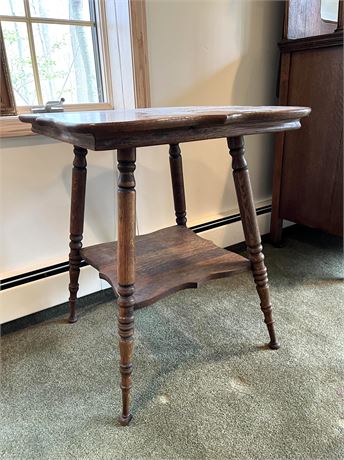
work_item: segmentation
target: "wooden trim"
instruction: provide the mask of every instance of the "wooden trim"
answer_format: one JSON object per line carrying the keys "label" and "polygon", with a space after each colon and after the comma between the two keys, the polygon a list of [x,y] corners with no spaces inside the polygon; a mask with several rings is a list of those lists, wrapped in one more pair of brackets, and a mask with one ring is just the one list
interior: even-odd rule
{"label": "wooden trim", "polygon": [[31,127],[26,124],[21,122],[17,116],[6,116],[0,118],[0,138],[19,137],[34,135],[35,134],[31,131]]}
{"label": "wooden trim", "polygon": [[321,48],[333,46],[343,46],[343,32],[339,31],[335,33],[333,33],[308,37],[298,39],[294,39],[282,40],[278,45],[281,51],[284,52],[300,51],[303,50]]}
{"label": "wooden trim", "polygon": [[283,39],[288,39],[289,18],[289,0],[285,0],[284,3],[284,11],[283,30]]}
{"label": "wooden trim", "polygon": [[132,41],[133,63],[136,108],[145,108],[151,106],[150,95],[149,66],[148,59],[147,33],[146,10],[146,4],[145,0],[129,0],[130,6],[131,35]]}
{"label": "wooden trim", "polygon": [[30,15],[24,16],[0,15],[0,21],[19,22],[29,22],[41,24],[41,23],[46,24],[60,24],[64,25],[87,26],[94,26],[94,21],[66,19],[61,19],[38,17],[32,17],[30,13]]}
{"label": "wooden trim", "polygon": [[28,41],[31,59],[31,63],[33,72],[35,89],[36,89],[37,100],[39,105],[43,105],[44,104],[41,85],[38,66],[36,51],[35,46],[33,29],[32,24],[30,21],[30,6],[28,0],[24,0],[24,5],[25,13],[27,20],[26,24]]}
{"label": "wooden trim", "polygon": [[16,114],[16,109],[14,96],[11,82],[9,72],[7,59],[2,32],[1,23],[0,24],[0,85],[1,83],[0,92],[0,115],[12,115]]}
{"label": "wooden trim", "polygon": [[[285,135],[285,131],[277,134],[275,141],[275,149],[274,168],[272,194],[272,206],[270,228],[271,239],[276,245],[280,242],[282,234],[283,220],[280,216],[281,185],[282,179],[282,171]],[[290,78],[291,62],[291,55],[288,51],[281,55],[281,63],[279,87],[279,98],[278,103],[281,105],[288,105],[289,82]]]}
{"label": "wooden trim", "polygon": [[337,28],[335,32],[343,32],[344,18],[344,4],[343,0],[340,0],[339,3],[338,13],[338,17]]}
{"label": "wooden trim", "polygon": [[[19,120],[18,116],[0,116],[0,138],[21,137],[26,136],[37,135],[31,131],[31,125],[24,123]],[[113,108],[111,104],[107,103],[101,103],[97,104],[86,104],[70,105],[66,105],[65,108],[67,112],[83,111],[104,110],[108,110]],[[30,113],[30,107],[21,107],[23,108],[18,108],[18,112],[23,113]]]}

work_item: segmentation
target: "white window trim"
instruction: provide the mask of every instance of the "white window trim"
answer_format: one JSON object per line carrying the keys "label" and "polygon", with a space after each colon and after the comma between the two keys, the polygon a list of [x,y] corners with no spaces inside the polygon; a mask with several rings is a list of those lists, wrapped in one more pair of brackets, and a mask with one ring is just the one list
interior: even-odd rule
{"label": "white window trim", "polygon": [[[108,102],[104,103],[65,105],[65,111],[80,111],[118,109],[149,106],[149,85],[147,52],[142,53],[146,40],[146,31],[141,28],[146,27],[145,16],[145,0],[100,0],[97,5],[97,15],[101,26],[97,28],[99,42],[102,73],[105,96]],[[0,138],[33,135],[28,125],[20,122],[17,116],[1,116],[0,121]],[[135,62],[138,56],[143,56],[145,69],[142,75],[142,63]],[[20,113],[30,112],[30,107],[17,107]],[[142,49],[137,52],[133,51],[133,47],[138,46],[139,42]],[[141,75],[134,71],[141,65]],[[139,89],[145,87],[145,91]],[[135,18],[132,23],[131,17]],[[146,94],[142,98],[142,93]]]}

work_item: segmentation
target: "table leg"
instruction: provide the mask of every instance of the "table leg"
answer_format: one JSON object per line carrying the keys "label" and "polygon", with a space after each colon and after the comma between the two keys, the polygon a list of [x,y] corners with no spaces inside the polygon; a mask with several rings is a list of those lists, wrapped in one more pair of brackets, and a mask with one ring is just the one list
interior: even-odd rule
{"label": "table leg", "polygon": [[130,391],[132,384],[131,374],[132,372],[132,365],[134,322],[134,309],[135,301],[134,297],[135,269],[135,231],[136,211],[135,180],[134,176],[136,156],[136,150],[133,148],[118,150],[117,155],[119,175],[118,182],[118,263],[117,267],[118,281],[118,288],[117,286],[118,297],[117,301],[118,307],[118,326],[120,353],[120,368],[121,378],[122,400],[123,405],[122,412],[119,418],[121,425],[128,425],[132,417],[130,410]]}
{"label": "table leg", "polygon": [[187,219],[186,218],[186,212],[185,195],[183,173],[181,152],[178,144],[172,144],[169,149],[170,167],[175,211],[176,221],[178,225],[186,226]]}
{"label": "table leg", "polygon": [[72,176],[71,197],[70,228],[70,236],[69,271],[70,280],[69,289],[70,294],[69,301],[69,322],[74,324],[77,320],[75,304],[79,287],[78,281],[80,272],[80,264],[82,259],[80,255],[80,250],[82,247],[84,216],[85,199],[87,167],[86,156],[87,150],[80,147],[74,146],[74,156]]}
{"label": "table leg", "polygon": [[273,349],[279,349],[279,344],[276,339],[270,299],[267,271],[264,262],[264,256],[262,250],[261,239],[257,219],[247,164],[244,155],[244,140],[242,136],[237,137],[228,138],[228,145],[232,159],[233,174],[237,196],[248,253],[252,266],[253,275],[260,301],[261,308],[264,315],[264,319],[267,326],[270,338],[269,346]]}

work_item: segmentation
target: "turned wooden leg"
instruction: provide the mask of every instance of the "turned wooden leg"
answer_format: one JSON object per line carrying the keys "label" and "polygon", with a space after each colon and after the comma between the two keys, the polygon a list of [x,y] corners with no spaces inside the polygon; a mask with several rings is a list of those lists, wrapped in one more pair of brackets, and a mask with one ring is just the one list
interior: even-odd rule
{"label": "turned wooden leg", "polygon": [[261,308],[264,315],[264,320],[267,326],[270,338],[269,346],[273,349],[279,349],[279,344],[276,339],[270,299],[267,271],[264,262],[264,256],[262,252],[261,238],[258,226],[247,164],[244,155],[244,141],[243,136],[228,138],[228,145],[232,159],[232,163],[233,173],[236,191],[241,217],[249,258],[251,262],[253,275],[260,301]]}
{"label": "turned wooden leg", "polygon": [[136,218],[135,205],[135,180],[134,175],[136,156],[136,150],[133,148],[118,150],[117,155],[119,175],[118,182],[118,263],[117,267],[118,281],[118,288],[117,286],[118,297],[117,301],[118,307],[118,326],[120,353],[120,365],[122,398],[123,408],[119,420],[122,425],[128,425],[132,417],[130,410],[130,392],[132,384],[131,374],[132,370],[133,337],[134,329],[134,307],[135,303],[134,294],[135,272],[135,222]]}
{"label": "turned wooden leg", "polygon": [[82,259],[80,255],[80,251],[82,245],[84,218],[84,214],[87,166],[86,158],[87,150],[80,147],[74,146],[74,156],[72,176],[71,197],[70,228],[70,234],[69,273],[70,279],[69,290],[70,294],[69,301],[69,322],[73,323],[77,321],[76,308],[76,300],[79,287],[78,281],[80,272],[80,264]]}
{"label": "turned wooden leg", "polygon": [[173,193],[176,222],[179,225],[186,226],[187,219],[186,216],[186,212],[185,195],[183,173],[181,152],[178,144],[172,144],[169,149],[170,167]]}

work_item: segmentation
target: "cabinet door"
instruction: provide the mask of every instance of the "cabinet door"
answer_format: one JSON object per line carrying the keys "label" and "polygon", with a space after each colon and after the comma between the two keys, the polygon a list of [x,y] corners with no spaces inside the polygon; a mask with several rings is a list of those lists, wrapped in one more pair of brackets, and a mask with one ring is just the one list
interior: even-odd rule
{"label": "cabinet door", "polygon": [[280,216],[295,222],[324,230],[338,235],[343,233],[343,213],[342,178],[343,174],[342,149],[342,136],[343,122],[342,118],[343,92],[342,82],[343,78],[343,59],[341,45],[333,47],[294,51],[291,56],[288,90],[288,105],[310,106],[312,110],[311,115],[302,121],[302,129],[286,133],[285,138],[282,170],[281,187]]}

